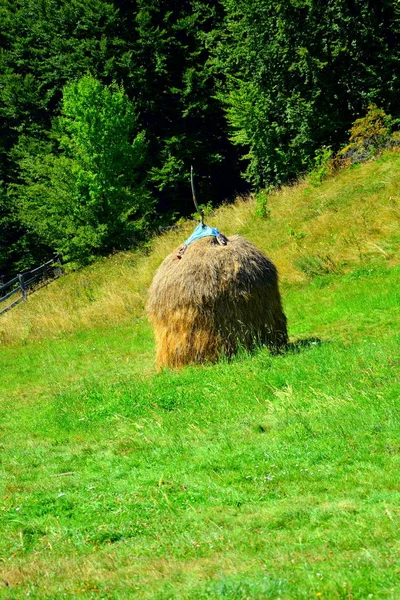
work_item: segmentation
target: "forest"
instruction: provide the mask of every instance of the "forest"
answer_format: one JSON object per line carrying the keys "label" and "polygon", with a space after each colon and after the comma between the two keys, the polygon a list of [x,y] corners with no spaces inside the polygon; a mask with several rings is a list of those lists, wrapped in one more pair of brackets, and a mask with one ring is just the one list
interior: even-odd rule
{"label": "forest", "polygon": [[193,212],[190,188],[190,165],[194,165],[199,202],[215,206],[249,190],[272,189],[293,181],[311,169],[322,152],[336,153],[345,144],[351,125],[373,105],[389,115],[391,126],[396,125],[400,116],[400,3],[395,0],[163,0],[0,0],[0,277],[7,279],[58,252],[70,264],[85,264],[100,256],[142,244],[157,228],[170,225]]}

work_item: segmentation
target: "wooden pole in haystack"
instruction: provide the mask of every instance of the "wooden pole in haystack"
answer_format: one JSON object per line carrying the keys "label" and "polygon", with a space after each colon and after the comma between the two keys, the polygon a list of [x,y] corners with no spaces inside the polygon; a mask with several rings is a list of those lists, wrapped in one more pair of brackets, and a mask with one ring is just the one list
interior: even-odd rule
{"label": "wooden pole in haystack", "polygon": [[204,226],[204,213],[203,211],[199,209],[199,206],[197,202],[194,184],[194,179],[193,164],[191,167],[191,185],[193,201],[197,212],[199,213],[200,217],[200,222],[202,226],[203,228]]}

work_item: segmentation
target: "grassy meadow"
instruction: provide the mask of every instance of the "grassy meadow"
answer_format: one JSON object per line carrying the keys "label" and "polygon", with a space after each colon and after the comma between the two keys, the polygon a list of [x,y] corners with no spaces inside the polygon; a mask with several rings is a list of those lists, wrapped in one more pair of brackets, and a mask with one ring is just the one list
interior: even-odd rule
{"label": "grassy meadow", "polygon": [[0,445],[2,498],[0,504],[0,598],[206,600],[211,599],[398,599],[400,593],[400,153],[389,153],[373,162],[348,170],[314,188],[307,180],[269,195],[267,220],[256,216],[253,198],[221,207],[207,221],[227,234],[241,233],[266,252],[278,266],[291,343],[287,353],[274,356],[264,349],[215,364],[156,373],[154,365],[154,341],[143,311],[149,282],[164,256],[183,241],[194,225],[190,222],[154,240],[146,252],[123,252],[59,279],[0,318]]}

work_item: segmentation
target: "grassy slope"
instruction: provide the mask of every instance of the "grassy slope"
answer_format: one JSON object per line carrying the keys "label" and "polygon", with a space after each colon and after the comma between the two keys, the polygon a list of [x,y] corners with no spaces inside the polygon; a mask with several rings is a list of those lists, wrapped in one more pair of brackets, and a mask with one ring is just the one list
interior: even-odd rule
{"label": "grassy slope", "polygon": [[[210,225],[217,225],[225,234],[240,233],[266,252],[277,264],[283,285],[307,282],[307,274],[345,271],[374,257],[379,257],[397,263],[400,238],[400,209],[399,205],[400,153],[391,153],[376,161],[350,170],[314,189],[305,183],[284,189],[269,198],[271,218],[266,220],[255,218],[253,202],[238,201],[236,205],[220,209],[209,221]],[[38,340],[65,333],[132,322],[132,318],[142,317],[147,289],[157,267],[166,255],[182,243],[193,228],[193,223],[188,223],[180,229],[155,239],[149,254],[121,253],[61,279],[49,288],[37,292],[25,306],[19,306],[0,319],[0,346],[32,340]]]}
{"label": "grassy slope", "polygon": [[389,155],[378,161],[345,173],[314,190],[304,185],[283,190],[270,200],[271,220],[255,220],[251,202],[221,209],[214,219],[223,231],[243,233],[268,252],[280,269],[293,346],[286,355],[271,357],[265,350],[215,365],[154,374],[152,336],[141,311],[146,287],[159,260],[184,237],[186,230],[157,239],[149,256],[120,255],[59,281],[1,319],[3,346],[0,361],[1,444],[3,487],[0,552],[0,598],[72,598],[399,598],[400,454],[399,403],[400,327],[399,209],[400,155]]}

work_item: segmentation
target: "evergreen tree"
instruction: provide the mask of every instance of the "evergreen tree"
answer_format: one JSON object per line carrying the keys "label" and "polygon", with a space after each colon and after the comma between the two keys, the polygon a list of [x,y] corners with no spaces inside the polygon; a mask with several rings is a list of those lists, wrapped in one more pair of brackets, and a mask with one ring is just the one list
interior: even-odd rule
{"label": "evergreen tree", "polygon": [[228,139],[224,111],[216,96],[216,77],[210,60],[210,37],[217,26],[221,24],[224,15],[219,1],[182,0],[178,3],[174,0],[138,0],[134,3],[137,8],[129,16],[134,24],[135,38],[132,44],[134,63],[131,70],[131,86],[127,88],[133,96],[140,90],[140,95],[136,96],[142,125],[145,129],[149,140],[152,163],[151,177],[153,188],[163,210],[173,209],[185,214],[192,212],[189,181],[190,165],[194,163],[199,194],[202,201],[220,201],[243,188],[236,165],[237,153]]}
{"label": "evergreen tree", "polygon": [[[3,182],[0,182],[0,284],[13,278],[17,273],[21,273],[29,269],[36,261],[43,262],[47,259],[51,253],[51,249],[42,242],[34,232],[27,231],[21,222],[16,212],[15,207],[10,196],[7,192]],[[34,248],[34,254],[31,252]]]}

